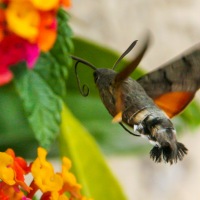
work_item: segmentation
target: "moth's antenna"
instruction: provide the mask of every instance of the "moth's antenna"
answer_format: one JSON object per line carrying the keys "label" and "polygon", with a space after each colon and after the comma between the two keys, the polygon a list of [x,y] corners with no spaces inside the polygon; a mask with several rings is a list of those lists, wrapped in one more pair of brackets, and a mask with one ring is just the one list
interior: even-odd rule
{"label": "moth's antenna", "polygon": [[138,40],[136,40],[133,42],[132,43],[126,50],[118,59],[115,63],[112,68],[114,70],[120,61],[133,49],[136,44]]}
{"label": "moth's antenna", "polygon": [[[132,61],[124,68],[118,73],[117,74],[115,78],[115,82],[119,85],[121,85],[121,84],[124,80],[130,76],[130,75],[136,68],[140,62],[148,48],[150,43],[150,35],[148,34],[144,41],[142,46],[140,50]],[[124,54],[129,52],[134,46],[134,41],[130,46],[124,53]]]}
{"label": "moth's antenna", "polygon": [[76,77],[79,90],[82,96],[86,97],[87,96],[88,96],[89,92],[89,88],[85,83],[81,88],[80,78],[79,80],[77,69],[79,63],[82,63],[94,70],[97,70],[97,68],[90,63],[82,59],[71,55],[71,58],[76,61],[75,66],[75,73]]}
{"label": "moth's antenna", "polygon": [[90,67],[91,69],[96,70],[98,69],[95,67],[95,66],[88,62],[82,59],[75,56],[71,56],[73,55],[69,56],[74,60],[78,62],[79,63],[80,62]]}
{"label": "moth's antenna", "polygon": [[87,95],[88,97],[89,91],[89,87],[85,84],[81,87],[80,79],[79,79],[77,71],[77,67],[79,63],[79,61],[77,61],[75,65],[75,73],[76,77],[79,90],[82,96],[86,97]]}

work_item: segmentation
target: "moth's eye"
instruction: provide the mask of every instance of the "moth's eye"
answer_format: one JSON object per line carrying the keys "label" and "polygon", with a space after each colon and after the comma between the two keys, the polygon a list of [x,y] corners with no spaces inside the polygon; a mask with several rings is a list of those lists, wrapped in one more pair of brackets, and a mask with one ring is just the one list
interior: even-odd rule
{"label": "moth's eye", "polygon": [[95,83],[96,83],[99,77],[97,72],[95,71],[93,74]]}

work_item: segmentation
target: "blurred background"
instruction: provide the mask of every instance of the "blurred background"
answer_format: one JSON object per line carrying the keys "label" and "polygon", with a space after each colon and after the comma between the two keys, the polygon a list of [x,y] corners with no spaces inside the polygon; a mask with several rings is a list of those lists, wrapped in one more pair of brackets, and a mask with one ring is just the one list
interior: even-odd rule
{"label": "blurred background", "polygon": [[[124,1],[120,0],[103,0],[99,1],[87,0],[73,0],[73,5],[70,11],[71,19],[71,25],[74,35],[94,42],[104,47],[113,49],[120,54],[127,48],[132,41],[137,39],[142,42],[146,32],[150,30],[152,37],[152,44],[141,63],[141,67],[146,71],[150,71],[164,63],[200,41],[200,4],[198,0],[150,0],[128,0]],[[181,126],[178,136],[179,141],[185,144],[190,151],[183,161],[171,166],[168,164],[155,164],[149,157],[149,153],[151,146],[146,145],[147,141],[130,136],[123,131],[118,125],[112,125],[110,116],[105,120],[109,120],[105,126],[98,126],[98,122],[94,123],[90,123],[89,130],[92,127],[100,132],[95,134],[97,138],[101,137],[101,129],[104,133],[109,125],[113,128],[105,133],[114,136],[106,139],[107,145],[104,149],[109,164],[112,170],[117,177],[130,200],[140,199],[157,200],[167,200],[171,199],[182,200],[196,200],[200,199],[200,189],[199,191],[200,175],[199,144],[200,138],[199,129],[188,127],[186,123],[180,123],[174,118],[174,122],[176,126]],[[106,149],[109,144],[111,149],[114,142],[118,143],[118,149],[126,148],[129,139],[133,141],[134,147],[125,153],[114,153]],[[92,101],[92,94],[86,100],[84,99],[80,105],[83,111],[89,115],[91,110],[96,109],[96,107],[90,107],[88,101]],[[189,124],[199,119],[200,113],[196,113],[187,119]],[[106,109],[101,105],[100,98],[96,104],[99,109]],[[72,104],[72,109],[75,115],[80,111],[74,110]],[[197,103],[199,94],[195,95]],[[133,151],[141,153],[133,155]],[[78,51],[85,51],[84,47]],[[132,52],[128,57],[134,56]],[[98,63],[92,63],[100,67]],[[83,123],[87,126],[87,120]],[[142,151],[138,148],[142,145]],[[104,60],[105,56],[100,59]],[[115,151],[115,146],[112,150]]]}

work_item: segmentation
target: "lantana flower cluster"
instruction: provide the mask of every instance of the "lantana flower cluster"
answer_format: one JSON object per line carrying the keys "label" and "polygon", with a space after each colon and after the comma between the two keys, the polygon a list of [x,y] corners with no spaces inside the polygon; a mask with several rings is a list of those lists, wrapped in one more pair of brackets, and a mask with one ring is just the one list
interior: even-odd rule
{"label": "lantana flower cluster", "polygon": [[52,47],[57,37],[57,20],[56,15],[59,8],[62,7],[68,8],[70,5],[70,0],[4,0],[0,0],[0,86],[5,84],[9,82],[13,77],[13,75],[9,68],[14,65],[22,61],[26,62],[28,68],[33,68],[38,58],[41,51],[45,52],[49,51]]}
{"label": "lantana flower cluster", "polygon": [[[39,189],[42,193],[40,200],[89,200],[89,199],[81,195],[80,188],[81,190],[81,185],[78,183],[74,174],[69,171],[71,167],[71,161],[67,157],[63,157],[62,162],[62,169],[60,173],[55,173],[52,164],[46,160],[47,151],[39,146],[38,151],[38,156],[29,166],[26,161],[26,160],[21,157],[16,157],[14,152],[12,149],[8,149],[4,152],[0,152],[0,200],[32,200]],[[33,180],[29,186],[25,181],[25,176],[30,173],[32,174]]]}

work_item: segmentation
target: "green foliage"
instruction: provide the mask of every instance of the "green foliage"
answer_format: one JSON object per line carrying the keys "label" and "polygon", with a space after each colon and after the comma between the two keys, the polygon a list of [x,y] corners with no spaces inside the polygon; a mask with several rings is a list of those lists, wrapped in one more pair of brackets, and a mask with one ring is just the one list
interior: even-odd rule
{"label": "green foliage", "polygon": [[23,70],[23,73],[15,73],[15,83],[21,98],[22,98],[26,115],[34,133],[41,146],[46,147],[44,148],[49,148],[52,143],[55,139],[56,135],[59,131],[60,118],[61,106],[61,101],[58,96],[54,93],[45,81],[40,75],[33,70]]}
{"label": "green foliage", "polygon": [[[17,94],[17,93],[13,84],[11,82],[11,84],[0,87],[0,108],[1,112],[0,117],[0,150],[3,151],[7,149],[9,147],[15,149],[16,154],[19,155],[24,156],[26,157],[31,155],[34,150],[36,146],[37,142],[34,138],[34,136],[32,130],[31,130],[23,108],[23,105]],[[28,144],[28,149],[27,147]]]}
{"label": "green foliage", "polygon": [[188,130],[189,133],[191,133],[200,125],[199,116],[200,110],[200,106],[197,100],[193,100],[185,110],[178,116],[174,118],[173,119],[174,122],[179,133],[180,133],[184,132]]}
{"label": "green foliage", "polygon": [[[66,64],[65,66],[60,64],[55,58],[54,56],[53,56],[49,53],[41,53],[41,55],[34,69],[35,72],[44,80],[45,80],[46,84],[52,89],[55,94],[63,98],[66,97],[66,81],[68,73],[68,67],[66,66],[71,66]],[[70,60],[69,58],[65,60]]]}

